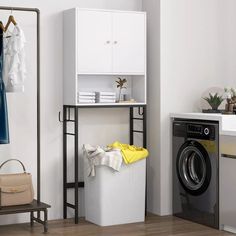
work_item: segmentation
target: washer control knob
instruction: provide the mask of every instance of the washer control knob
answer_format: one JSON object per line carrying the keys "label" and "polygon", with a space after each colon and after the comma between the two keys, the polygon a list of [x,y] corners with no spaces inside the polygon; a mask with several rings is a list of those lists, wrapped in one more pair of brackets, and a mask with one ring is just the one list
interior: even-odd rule
{"label": "washer control knob", "polygon": [[207,135],[209,135],[210,131],[209,128],[205,128],[204,130],[204,134]]}

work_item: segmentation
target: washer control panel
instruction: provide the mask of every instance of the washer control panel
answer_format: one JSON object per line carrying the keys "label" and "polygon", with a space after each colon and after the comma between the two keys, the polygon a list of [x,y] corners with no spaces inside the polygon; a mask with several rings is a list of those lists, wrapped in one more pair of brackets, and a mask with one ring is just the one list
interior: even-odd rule
{"label": "washer control panel", "polygon": [[187,128],[187,137],[201,139],[205,139],[214,140],[215,138],[215,127],[212,125],[205,124],[207,125],[201,124],[193,124],[189,123],[191,124],[186,124]]}
{"label": "washer control panel", "polygon": [[215,124],[211,124],[207,123],[208,124],[193,122],[180,122],[176,121],[174,122],[173,123],[173,132],[174,136],[190,138],[197,139],[211,140],[215,140],[216,132],[215,130],[217,126]]}

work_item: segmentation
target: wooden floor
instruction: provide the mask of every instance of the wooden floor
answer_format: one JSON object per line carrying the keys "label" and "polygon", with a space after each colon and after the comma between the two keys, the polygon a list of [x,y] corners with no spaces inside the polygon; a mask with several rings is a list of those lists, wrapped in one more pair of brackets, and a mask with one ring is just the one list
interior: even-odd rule
{"label": "wooden floor", "polygon": [[[173,235],[178,236],[211,236],[230,235],[234,235],[229,233],[217,230],[204,226],[194,223],[170,216],[166,217],[152,216],[148,216],[145,223],[130,224],[108,227],[100,227],[93,224],[89,223],[82,219],[78,225],[73,224],[73,220],[67,220],[53,221],[49,222],[49,231],[47,235],[70,236],[119,236],[117,235],[126,236],[169,236]],[[28,224],[20,224],[18,225],[0,226],[0,236],[18,236],[39,235],[43,235],[42,230],[42,226],[36,224],[32,230]]]}

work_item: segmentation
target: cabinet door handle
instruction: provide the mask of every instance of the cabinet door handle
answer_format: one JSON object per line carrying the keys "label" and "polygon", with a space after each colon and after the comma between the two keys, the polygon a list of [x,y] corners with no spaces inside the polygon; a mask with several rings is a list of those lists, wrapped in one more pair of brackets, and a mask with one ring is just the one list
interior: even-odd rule
{"label": "cabinet door handle", "polygon": [[114,41],[114,44],[118,44],[118,41]]}
{"label": "cabinet door handle", "polygon": [[106,40],[106,44],[110,44],[110,43],[109,39],[107,42]]}

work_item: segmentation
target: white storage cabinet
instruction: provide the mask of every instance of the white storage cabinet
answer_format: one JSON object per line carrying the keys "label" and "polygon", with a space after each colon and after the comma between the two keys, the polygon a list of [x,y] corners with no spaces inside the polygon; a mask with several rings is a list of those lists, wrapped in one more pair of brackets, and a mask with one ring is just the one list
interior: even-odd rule
{"label": "white storage cabinet", "polygon": [[145,31],[145,14],[141,13],[104,11],[90,10],[77,9],[77,20],[76,18],[77,26],[77,48],[78,58],[77,63],[78,73],[93,73],[98,74],[102,73],[133,74],[145,74],[145,42],[146,38]]}
{"label": "white storage cabinet", "polygon": [[64,105],[78,105],[77,100],[77,91],[89,91],[93,90],[100,91],[117,91],[115,81],[117,77],[128,78],[128,90],[131,97],[135,99],[136,104],[146,104],[146,13],[142,12],[103,10],[73,8],[64,12]]}

